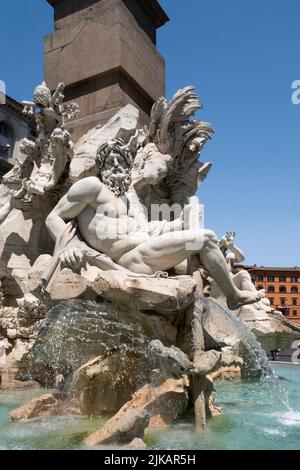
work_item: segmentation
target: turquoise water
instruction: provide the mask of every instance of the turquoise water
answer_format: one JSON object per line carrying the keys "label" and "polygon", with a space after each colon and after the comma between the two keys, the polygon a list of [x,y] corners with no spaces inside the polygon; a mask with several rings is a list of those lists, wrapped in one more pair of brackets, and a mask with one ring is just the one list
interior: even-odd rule
{"label": "turquoise water", "polygon": [[[200,436],[193,433],[192,416],[188,415],[166,430],[152,433],[146,438],[148,444],[151,448],[164,450],[173,449],[183,450],[198,449],[300,449],[300,366],[275,366],[274,370],[277,378],[268,380],[221,382],[217,384],[218,403],[223,407],[223,415],[209,421],[208,428],[206,434]],[[84,436],[97,429],[104,423],[103,418],[91,419],[79,417],[53,418],[25,424],[15,423],[9,423],[8,413],[38,394],[36,390],[23,392],[0,392],[0,450],[7,449],[84,449],[81,443]]]}

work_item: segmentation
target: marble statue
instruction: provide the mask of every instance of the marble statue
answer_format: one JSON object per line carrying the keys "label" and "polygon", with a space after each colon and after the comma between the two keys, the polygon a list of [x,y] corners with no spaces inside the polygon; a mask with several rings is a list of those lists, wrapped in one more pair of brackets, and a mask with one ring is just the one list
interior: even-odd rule
{"label": "marble statue", "polygon": [[3,179],[5,184],[9,184],[20,185],[25,178],[27,182],[27,198],[36,195],[42,195],[56,186],[63,174],[68,163],[73,157],[73,146],[69,132],[64,128],[65,120],[74,118],[79,112],[79,107],[75,104],[63,104],[64,97],[63,93],[64,89],[64,84],[60,83],[53,94],[44,82],[35,89],[33,102],[23,101],[24,108],[23,113],[35,117],[37,137],[34,142],[28,139],[22,139],[20,147],[21,151],[26,157],[23,163],[19,162]]}
{"label": "marble statue", "polygon": [[[204,267],[216,281],[226,296],[229,308],[234,310],[244,305],[259,301],[262,297],[261,292],[239,290],[234,283],[218,244],[217,236],[210,230],[199,231],[185,228],[185,214],[191,210],[190,204],[185,206],[180,217],[172,221],[150,222],[141,226],[139,217],[135,217],[135,207],[126,196],[131,184],[132,157],[128,148],[120,141],[111,141],[99,148],[98,156],[99,176],[85,178],[74,184],[49,215],[46,222],[48,230],[55,241],[66,231],[68,222],[73,220],[77,221],[79,233],[87,245],[100,253],[104,253],[115,263],[133,273],[148,275],[153,275],[157,272],[170,270],[192,256],[197,255],[199,265]],[[82,248],[75,246],[64,248],[60,258],[65,265],[75,269],[81,263],[83,256]],[[189,250],[188,245],[195,243],[198,239],[202,240],[200,245]]]}

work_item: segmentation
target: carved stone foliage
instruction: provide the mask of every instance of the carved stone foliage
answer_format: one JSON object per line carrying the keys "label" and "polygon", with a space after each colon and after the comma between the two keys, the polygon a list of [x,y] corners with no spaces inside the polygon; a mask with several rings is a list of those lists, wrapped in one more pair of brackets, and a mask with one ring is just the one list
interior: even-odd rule
{"label": "carved stone foliage", "polygon": [[64,127],[66,119],[71,119],[79,113],[79,107],[75,104],[63,104],[64,97],[63,93],[64,89],[64,84],[60,83],[53,95],[45,82],[35,89],[33,102],[23,101],[24,108],[23,112],[28,115],[34,115],[36,122],[36,130],[37,136],[34,142],[28,139],[23,139],[21,143],[21,150],[25,157],[24,162],[18,162],[15,166],[3,179],[4,184],[15,186],[25,186],[27,193],[27,199],[32,199],[33,196],[41,196],[50,190],[54,189],[63,175],[67,165],[72,159],[74,154],[73,145],[70,134]]}
{"label": "carved stone foliage", "polygon": [[[199,185],[206,177],[211,167],[210,163],[203,163],[199,161],[199,155],[213,132],[212,126],[204,121],[192,120],[194,113],[203,107],[195,93],[194,87],[187,87],[178,91],[169,103],[166,98],[160,98],[153,106],[149,127],[145,129],[146,138],[144,142],[154,144],[156,148],[149,152],[146,145],[144,157],[139,154],[139,160],[144,160],[142,167],[144,172],[148,165],[156,165],[165,169],[165,173],[161,172],[160,178],[154,183],[145,179],[147,187],[140,193],[147,206],[154,203],[166,202],[170,204],[178,203],[182,205],[186,204],[189,198],[195,194]],[[149,183],[151,187],[150,192]]]}

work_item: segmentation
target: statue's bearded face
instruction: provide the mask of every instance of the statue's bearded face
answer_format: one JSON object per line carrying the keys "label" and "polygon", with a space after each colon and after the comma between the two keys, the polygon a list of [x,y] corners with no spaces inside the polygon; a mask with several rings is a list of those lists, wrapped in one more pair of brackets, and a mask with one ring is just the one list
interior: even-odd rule
{"label": "statue's bearded face", "polygon": [[128,190],[130,186],[131,182],[131,169],[123,155],[117,150],[112,149],[107,155],[100,170],[100,178],[103,183],[118,197],[124,195]]}

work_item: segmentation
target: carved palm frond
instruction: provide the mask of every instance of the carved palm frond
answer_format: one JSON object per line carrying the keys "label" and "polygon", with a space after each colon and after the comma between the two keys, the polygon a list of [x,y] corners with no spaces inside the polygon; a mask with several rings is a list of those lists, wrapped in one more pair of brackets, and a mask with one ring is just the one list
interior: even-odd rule
{"label": "carved palm frond", "polygon": [[154,141],[155,139],[156,133],[160,124],[162,117],[163,113],[167,110],[169,105],[167,100],[163,96],[156,101],[157,102],[153,105],[150,118],[149,131],[149,135],[150,139]]}
{"label": "carved palm frond", "polygon": [[173,164],[164,180],[160,185],[169,193],[171,199],[178,198],[178,192],[185,193],[184,198],[192,195],[192,191],[196,191],[198,183],[204,179],[211,166],[207,166],[208,170],[204,176],[199,177],[199,172],[203,165],[198,161],[200,152],[214,131],[212,126],[206,122],[198,120],[191,120],[195,113],[204,107],[198,98],[194,87],[188,86],[178,91],[169,103],[165,98],[160,98],[154,105],[152,110],[148,136],[149,140],[157,145],[159,152],[170,155],[173,160]]}

